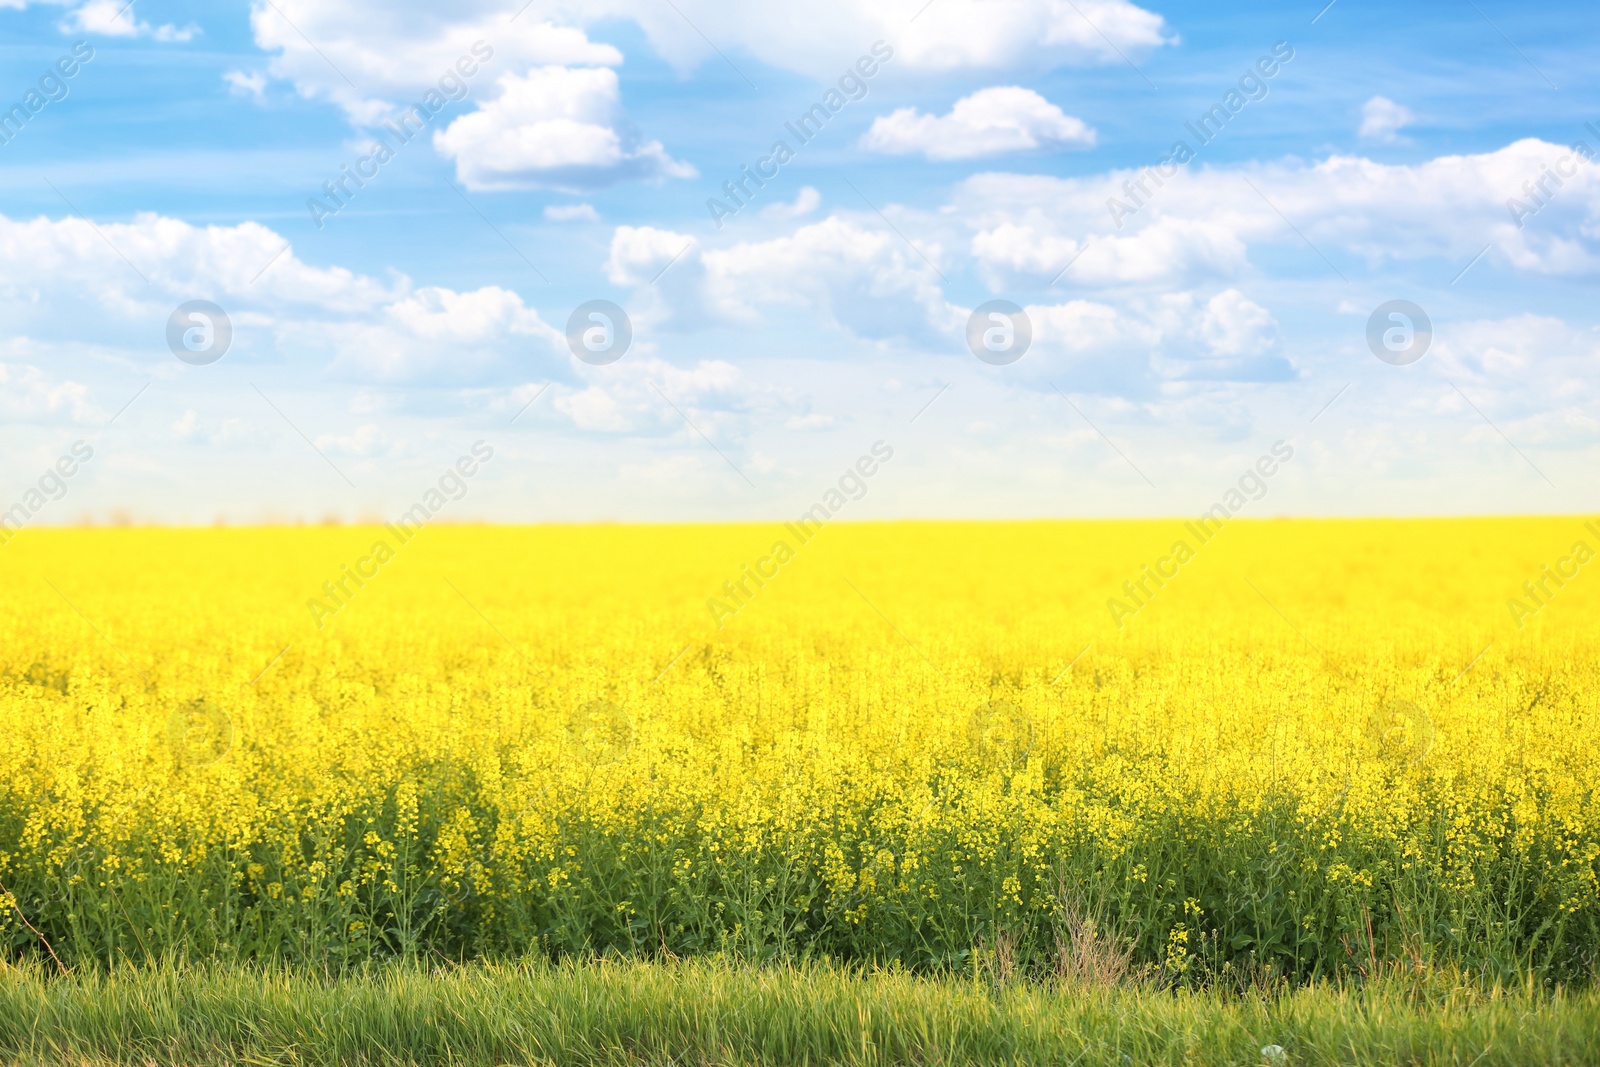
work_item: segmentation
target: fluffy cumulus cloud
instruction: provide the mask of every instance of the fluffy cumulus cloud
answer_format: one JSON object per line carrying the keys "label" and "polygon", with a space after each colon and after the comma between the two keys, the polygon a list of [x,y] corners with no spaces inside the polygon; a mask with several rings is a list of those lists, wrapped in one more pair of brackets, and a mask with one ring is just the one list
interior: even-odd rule
{"label": "fluffy cumulus cloud", "polygon": [[259,103],[264,102],[267,78],[264,72],[254,71],[231,70],[224,73],[223,77],[224,83],[228,85],[231,94],[251,99]]}
{"label": "fluffy cumulus cloud", "polygon": [[888,229],[833,216],[769,240],[744,242],[707,250],[691,235],[649,227],[617,227],[606,268],[611,283],[638,290],[633,309],[641,319],[673,330],[720,324],[758,329],[774,315],[800,313],[866,341],[942,345],[956,327],[962,313],[944,298],[935,264],[942,254],[936,245],[924,251],[932,262],[926,261]]}
{"label": "fluffy cumulus cloud", "polygon": [[[1600,449],[1600,423],[1594,415],[1600,394],[1600,330],[1540,314],[1524,313],[1504,317],[1435,322],[1434,345],[1415,375],[1382,390],[1366,408],[1367,416],[1339,442],[1352,469],[1380,478],[1430,469],[1443,472],[1451,463],[1464,464],[1474,485],[1497,473],[1500,487],[1525,486],[1548,491],[1544,477],[1551,477],[1564,493],[1580,483],[1593,458],[1577,461],[1573,455]],[[1364,316],[1367,309],[1350,307],[1351,316]],[[1504,503],[1486,505],[1503,511]]]}
{"label": "fluffy cumulus cloud", "polygon": [[743,51],[773,66],[831,78],[852,48],[864,53],[878,39],[891,44],[899,64],[925,70],[1045,68],[1065,63],[1113,63],[1178,41],[1159,15],[1124,0],[940,0],[911,18],[904,5],[886,0],[824,0],[808,5],[729,5],[713,0],[681,0],[675,5],[643,0],[535,0],[521,9],[491,0],[460,0],[446,11],[420,0],[253,0],[252,21],[258,45],[278,55],[274,70],[310,95],[323,95],[363,114],[374,100],[392,100],[426,85],[476,39],[488,40],[508,69],[521,73],[532,65],[609,66],[622,61],[615,49],[588,41],[586,27],[623,18],[639,25],[654,49],[683,70]]}
{"label": "fluffy cumulus cloud", "polygon": [[255,0],[250,11],[256,44],[272,56],[268,70],[274,77],[290,82],[302,96],[329,100],[343,108],[354,122],[369,126],[391,117],[445,83],[442,95],[456,97],[481,92],[480,85],[506,73],[523,73],[535,66],[612,66],[622,63],[622,54],[611,46],[590,41],[581,27],[554,24],[530,9],[513,22],[501,8],[468,2],[445,11],[432,6],[412,3],[380,4],[367,0]]}
{"label": "fluffy cumulus cloud", "polygon": [[[169,425],[168,430],[173,440],[184,443],[228,447],[250,447],[260,449],[269,447],[274,438],[265,424],[252,424],[240,418],[219,418],[203,416],[195,409],[189,408]],[[330,448],[331,441],[325,437],[317,441],[318,448]]]}
{"label": "fluffy cumulus cloud", "polygon": [[[55,376],[37,366],[28,363],[0,361],[0,412],[9,421],[63,421],[77,423],[99,422],[107,417],[89,401],[87,385],[70,379]],[[38,358],[48,353],[14,352],[11,358],[32,356]],[[29,347],[13,341],[7,346],[13,349]]]}
{"label": "fluffy cumulus cloud", "polygon": [[[116,37],[143,37],[165,42],[188,42],[200,33],[199,27],[191,23],[181,28],[173,24],[153,25],[137,18],[127,0],[33,0],[38,4],[70,8],[59,25],[62,33],[89,34]],[[30,6],[30,0],[0,0],[0,9],[10,8],[22,10]]]}
{"label": "fluffy cumulus cloud", "polygon": [[1398,132],[1414,121],[1415,116],[1409,109],[1381,95],[1374,95],[1362,107],[1359,135],[1363,138],[1392,143],[1402,140]]}
{"label": "fluffy cumulus cloud", "polygon": [[694,238],[686,234],[652,227],[619,226],[614,232],[608,259],[605,265],[607,277],[614,285],[638,287],[656,283],[663,271],[681,259],[696,243]]}
{"label": "fluffy cumulus cloud", "polygon": [[[1585,444],[1600,440],[1591,414],[1600,398],[1600,329],[1577,327],[1551,316],[1527,313],[1503,319],[1479,319],[1456,324],[1438,333],[1436,358],[1440,373],[1509,422],[1529,430],[1518,439],[1537,443],[1569,443],[1577,433]],[[1454,391],[1441,395],[1446,405],[1461,403]]]}
{"label": "fluffy cumulus cloud", "polygon": [[191,40],[201,31],[193,23],[181,28],[171,24],[154,26],[135,17],[132,4],[122,0],[89,0],[70,12],[62,28],[68,32],[100,34],[108,36],[149,37],[159,41],[184,42]]}
{"label": "fluffy cumulus cloud", "polygon": [[545,322],[515,294],[493,285],[464,293],[434,286],[396,293],[388,301],[356,321],[297,324],[291,340],[306,347],[327,346],[334,358],[334,366],[360,377],[391,381],[410,381],[433,378],[469,380],[514,364],[512,353],[530,348],[544,354],[565,352],[564,335]]}
{"label": "fluffy cumulus cloud", "polygon": [[1198,335],[1213,353],[1223,356],[1260,355],[1274,345],[1276,325],[1270,313],[1234,288],[1217,295],[1208,302],[1200,319]]}
{"label": "fluffy cumulus cloud", "polygon": [[[1064,63],[1101,63],[1176,42],[1159,16],[1124,0],[942,0],[909,20],[900,6],[880,0],[866,3],[825,0],[821,6],[726,5],[706,0],[684,0],[678,7],[635,0],[538,0],[513,13],[487,0],[465,0],[444,10],[412,0],[252,0],[251,20],[257,44],[271,55],[268,72],[305,96],[333,101],[359,126],[370,129],[426,99],[436,113],[455,100],[463,112],[435,131],[435,147],[455,160],[460,178],[472,188],[592,188],[618,181],[693,176],[694,170],[628,122],[613,68],[624,61],[618,49],[589,39],[587,26],[620,18],[636,22],[659,53],[685,71],[721,53],[749,53],[766,63],[831,79],[841,61],[840,41],[853,41],[863,54],[877,41],[886,42],[906,69],[955,70],[1043,69]],[[1093,132],[1032,93],[1004,86],[962,101],[951,116],[890,115],[880,137],[890,152],[928,123],[955,125],[972,155],[1029,148],[1091,143]],[[262,97],[260,83],[242,75],[229,79],[234,91]]]}
{"label": "fluffy cumulus cloud", "polygon": [[[1430,257],[1463,265],[1488,242],[1501,267],[1532,274],[1587,274],[1600,264],[1600,169],[1566,147],[1529,139],[1486,153],[1392,166],[1357,157],[1192,169],[1148,187],[1119,229],[1107,209],[1107,199],[1133,197],[1139,174],[1122,172],[1072,179],[989,173],[962,182],[944,207],[921,211],[884,203],[889,222],[866,210],[844,211],[763,239],[717,241],[653,227],[617,227],[606,268],[611,283],[632,289],[645,319],[686,329],[720,323],[752,328],[797,313],[862,341],[923,351],[960,352],[967,311],[946,295],[964,249],[998,291],[1044,287],[1063,276],[1069,288],[1102,292],[1103,298],[1031,305],[1039,354],[1078,369],[1094,387],[1130,395],[1151,394],[1173,383],[1292,381],[1305,376],[1300,357],[1287,346],[1268,295],[1259,294],[1261,261],[1297,255],[1295,271],[1338,287],[1345,284],[1305,241],[1350,270]],[[1541,207],[1518,223],[1518,215],[1537,193]]]}
{"label": "fluffy cumulus cloud", "polygon": [[659,330],[686,331],[703,327],[726,316],[709,307],[704,265],[697,252],[699,242],[692,235],[655,227],[619,226],[614,230],[608,257],[604,265],[607,278],[613,285],[634,288],[637,294],[629,309],[638,322]]}
{"label": "fluffy cumulus cloud", "polygon": [[[1180,282],[1205,274],[1237,275],[1248,262],[1248,245],[1225,216],[1202,219],[1168,218],[1153,221],[1150,225],[1128,235],[1068,236],[1057,219],[1002,221],[973,235],[971,248],[979,263],[1000,286],[1004,279],[1016,278],[1036,280],[1054,278],[1070,268],[1074,282],[1105,285]],[[1012,185],[1006,180],[995,184]]]}
{"label": "fluffy cumulus cloud", "polygon": [[1114,303],[1081,299],[1027,306],[1040,359],[1024,375],[1069,375],[1078,390],[1151,400],[1172,384],[1203,382],[1276,382],[1294,380],[1300,373],[1280,350],[1279,326],[1270,311],[1231,287],[1205,298],[1192,290]]}
{"label": "fluffy cumulus cloud", "polygon": [[[1356,156],[1334,156],[1322,161],[1180,168],[1157,184],[1152,170],[1073,179],[999,174],[977,175],[956,189],[953,213],[967,222],[973,254],[998,284],[1019,278],[1051,279],[1067,268],[1076,284],[1181,283],[1203,274],[1233,276],[1246,269],[1251,248],[1283,244],[1305,248],[1306,239],[1325,254],[1355,257],[1375,267],[1386,262],[1435,258],[1464,263],[1489,244],[1490,255],[1520,271],[1555,274],[1588,274],[1600,267],[1600,166],[1564,146],[1529,138],[1485,154],[1445,156],[1415,164],[1391,165]],[[1329,270],[1309,249],[1307,271]]]}
{"label": "fluffy cumulus cloud", "polygon": [[694,437],[697,430],[719,445],[736,444],[746,431],[745,416],[773,408],[778,403],[772,391],[749,382],[734,365],[718,360],[699,360],[691,367],[678,367],[655,357],[636,360],[628,373],[619,375],[585,369],[590,380],[576,385],[555,385],[551,409],[576,430],[610,434]]}
{"label": "fluffy cumulus cloud", "polygon": [[801,218],[814,212],[821,204],[821,194],[814,186],[803,186],[792,202],[778,202],[762,209],[761,214],[764,218],[784,220]]}
{"label": "fluffy cumulus cloud", "polygon": [[740,242],[709,249],[691,235],[650,227],[617,227],[605,267],[610,282],[637,291],[629,310],[639,320],[670,330],[732,325],[746,331],[763,328],[776,316],[797,315],[871,343],[945,347],[966,314],[945,299],[935,265],[943,256],[937,244],[925,248],[926,261],[888,228],[835,215],[768,240]]}
{"label": "fluffy cumulus cloud", "polygon": [[611,69],[544,66],[521,75],[504,73],[498,80],[498,94],[434,135],[439,152],[456,160],[459,177],[473,189],[552,188],[574,190],[589,189],[623,180],[695,176],[694,168],[671,158],[659,141],[643,139],[626,125],[622,112],[617,74]]}
{"label": "fluffy cumulus cloud", "polygon": [[752,311],[773,306],[818,313],[859,336],[876,341],[926,338],[944,333],[962,316],[944,297],[936,267],[943,254],[938,245],[925,245],[919,254],[889,230],[869,227],[835,216],[796,230],[792,236],[739,244],[704,256],[714,299],[722,306]]}
{"label": "fluffy cumulus cloud", "polygon": [[321,434],[314,443],[320,450],[356,457],[366,457],[380,455],[398,456],[403,453],[405,442],[393,439],[379,424],[367,423],[359,426],[349,434]]}
{"label": "fluffy cumulus cloud", "polygon": [[1281,336],[1277,320],[1267,309],[1235,288],[1229,288],[1202,300],[1192,292],[1163,295],[1152,318],[1162,331],[1162,349],[1156,365],[1167,379],[1264,382],[1293,380],[1300,375],[1291,362],[1280,353]]}
{"label": "fluffy cumulus cloud", "polygon": [[[606,266],[609,282],[637,291],[630,308],[638,320],[671,329],[723,324],[751,330],[794,312],[867,344],[925,351],[961,352],[970,310],[948,300],[936,265],[942,258],[938,244],[927,246],[928,262],[879,221],[836,215],[771,239],[706,249],[690,235],[648,227],[617,227]],[[1114,303],[1083,300],[1029,306],[1037,349],[1057,366],[1083,371],[1096,388],[1132,394],[1149,394],[1162,380],[1282,381],[1298,374],[1280,350],[1279,325],[1268,310],[1235,287],[1203,295],[1190,291]]]}
{"label": "fluffy cumulus cloud", "polygon": [[434,125],[434,146],[455,161],[459,178],[473,189],[588,189],[625,180],[693,176],[693,168],[671,158],[660,142],[643,136],[627,120],[614,69],[624,58],[615,47],[592,41],[571,14],[535,4],[515,13],[471,0],[447,10],[405,3],[379,5],[368,0],[258,0],[251,10],[256,42],[272,55],[270,74],[292,83],[300,94],[340,105],[353,123],[381,136],[380,122],[393,121],[414,107]]}
{"label": "fluffy cumulus cloud", "polygon": [[908,106],[876,119],[860,143],[864,149],[891,154],[920,154],[932,160],[955,160],[1041,149],[1093,147],[1096,133],[1081,120],[1068,115],[1034,91],[1014,86],[986,88],[957,101],[946,116],[922,113]]}
{"label": "fluffy cumulus cloud", "polygon": [[575,204],[547,205],[543,211],[544,218],[553,222],[596,222],[601,217],[591,203],[584,202]]}
{"label": "fluffy cumulus cloud", "polygon": [[[387,380],[415,381],[443,372],[460,381],[508,368],[510,353],[530,348],[548,354],[564,352],[564,337],[512,292],[492,286],[461,292],[438,287],[417,287],[404,277],[385,282],[341,268],[315,268],[299,260],[280,235],[258,224],[200,227],[158,215],[140,215],[133,222],[92,224],[77,217],[13,220],[0,215],[0,311],[11,325],[9,351],[32,362],[46,354],[88,350],[133,366],[163,360],[166,320],[179,303],[203,298],[221,305],[234,323],[234,359],[273,359],[283,352],[319,353],[336,372],[341,367]],[[32,406],[72,407],[76,395],[69,383],[44,385],[24,371],[9,370],[34,398]]]}
{"label": "fluffy cumulus cloud", "polygon": [[1178,41],[1159,15],[1124,0],[940,0],[922,10],[889,0],[826,0],[804,5],[747,4],[731,5],[715,0],[679,0],[675,6],[641,0],[571,0],[564,8],[574,18],[624,17],[639,23],[655,49],[683,69],[708,60],[720,62],[710,42],[724,52],[745,51],[771,65],[824,78],[849,57],[850,48],[864,52],[876,40],[886,41],[895,49],[895,63],[927,71],[1038,69],[1064,64],[1116,63]]}
{"label": "fluffy cumulus cloud", "polygon": [[927,345],[941,345],[965,316],[944,297],[936,265],[944,255],[937,244],[923,246],[920,255],[889,229],[833,216],[769,241],[744,242],[702,254],[710,305],[735,319],[751,321],[768,309],[810,312],[858,337],[876,342],[902,341]]}

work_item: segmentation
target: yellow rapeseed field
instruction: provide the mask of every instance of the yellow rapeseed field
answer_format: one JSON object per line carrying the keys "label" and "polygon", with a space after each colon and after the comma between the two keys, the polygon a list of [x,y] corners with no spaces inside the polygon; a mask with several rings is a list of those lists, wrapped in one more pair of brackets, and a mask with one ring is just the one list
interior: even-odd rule
{"label": "yellow rapeseed field", "polygon": [[429,527],[406,541],[384,528],[28,530],[0,549],[0,879],[8,895],[0,935],[11,954],[53,951],[66,962],[178,957],[284,959],[338,967],[374,957],[714,953],[760,958],[819,955],[961,969],[998,954],[1028,966],[1098,938],[1130,945],[1133,965],[1170,977],[1357,974],[1394,961],[1563,980],[1592,976],[1600,943],[1600,653],[1598,537],[1578,517],[1498,520],[1234,522],[1205,542],[1181,521],[831,524],[804,542],[787,526]]}

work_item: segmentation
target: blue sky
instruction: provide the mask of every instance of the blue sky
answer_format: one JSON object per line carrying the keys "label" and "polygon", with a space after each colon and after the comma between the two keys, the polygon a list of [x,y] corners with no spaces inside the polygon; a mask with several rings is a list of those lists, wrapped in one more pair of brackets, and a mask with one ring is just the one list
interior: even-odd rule
{"label": "blue sky", "polygon": [[[12,504],[81,438],[95,453],[31,522],[360,520],[402,511],[476,440],[492,442],[497,457],[448,517],[510,521],[757,519],[801,511],[878,439],[897,455],[852,518],[1175,515],[1203,511],[1280,438],[1294,449],[1253,514],[1571,513],[1595,508],[1600,171],[1571,146],[1600,151],[1595,14],[1574,4],[1151,4],[1114,0],[817,4],[734,11],[708,2],[462,3],[447,11],[402,0],[260,0],[252,4],[0,0],[0,105],[23,104],[63,56],[94,50],[0,149],[0,509]],[[319,227],[307,202],[373,150],[374,138],[457,64],[461,92]],[[597,298],[626,308],[634,340],[620,360],[598,366],[575,358],[565,333],[573,308]],[[234,331],[226,354],[201,366],[176,358],[165,337],[173,309],[195,299],[221,306]],[[1377,359],[1366,338],[1373,311],[1395,299],[1422,307],[1434,332],[1422,358],[1399,367]],[[1034,340],[1016,362],[991,366],[968,349],[973,309],[998,298],[1022,308]],[[892,53],[805,145],[785,130],[877,45]],[[747,206],[715,226],[706,202],[783,139],[794,154]],[[1259,88],[1203,147],[1187,128],[1244,78]],[[1139,194],[1124,191],[1184,139],[1197,156]]]}

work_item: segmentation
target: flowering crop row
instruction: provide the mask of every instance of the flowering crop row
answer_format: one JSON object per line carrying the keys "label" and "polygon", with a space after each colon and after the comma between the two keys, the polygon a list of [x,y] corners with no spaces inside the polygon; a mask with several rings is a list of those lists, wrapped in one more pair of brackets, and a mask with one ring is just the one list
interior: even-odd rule
{"label": "flowering crop row", "polygon": [[1121,629],[1105,618],[1122,578],[1172,540],[1171,523],[876,524],[833,527],[719,631],[703,605],[773,532],[761,527],[430,528],[319,630],[302,607],[322,578],[372,540],[365,529],[27,531],[0,562],[0,882],[8,895],[0,941],[12,955],[53,949],[66,962],[150,957],[277,958],[337,966],[390,955],[734,954],[759,958],[823,955],[957,969],[1001,942],[1029,961],[1053,952],[1063,909],[1082,911],[1166,976],[1273,972],[1301,979],[1403,960],[1565,980],[1591,977],[1600,943],[1600,673],[1594,591],[1579,578],[1519,630],[1503,607],[1541,560],[1571,544],[1573,520],[1235,523]]}

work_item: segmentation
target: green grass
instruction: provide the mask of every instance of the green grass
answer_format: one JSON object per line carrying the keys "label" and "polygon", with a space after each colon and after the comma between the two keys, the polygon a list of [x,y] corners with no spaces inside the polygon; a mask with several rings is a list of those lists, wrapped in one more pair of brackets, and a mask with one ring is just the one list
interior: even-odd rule
{"label": "green grass", "polygon": [[[1357,989],[1320,986],[1245,996],[1133,986],[1072,988],[1034,982],[1008,984],[816,966],[763,969],[702,960],[678,963],[479,964],[428,971],[404,964],[336,978],[295,971],[178,965],[57,975],[36,965],[0,970],[0,1062],[25,1064],[572,1064],[941,1064],[1202,1065],[1315,1064],[1584,1065],[1600,1064],[1600,994],[1478,990],[1465,984],[1392,978]],[[1282,1046],[1283,1059],[1262,1055],[1267,1045]]]}

